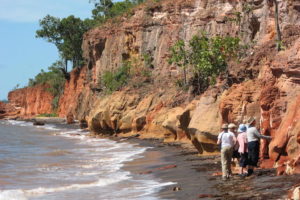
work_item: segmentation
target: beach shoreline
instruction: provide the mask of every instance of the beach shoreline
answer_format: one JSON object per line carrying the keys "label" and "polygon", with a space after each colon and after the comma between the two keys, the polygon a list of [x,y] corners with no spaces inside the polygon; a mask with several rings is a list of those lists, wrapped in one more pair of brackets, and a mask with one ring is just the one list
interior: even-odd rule
{"label": "beach shoreline", "polygon": [[[224,182],[221,179],[221,167],[219,155],[209,156],[199,156],[197,151],[183,147],[177,143],[164,143],[160,140],[156,139],[140,139],[136,137],[121,137],[96,135],[90,134],[91,137],[98,138],[104,138],[111,139],[118,142],[126,142],[135,144],[147,148],[146,152],[143,153],[141,157],[125,163],[122,169],[128,171],[134,176],[152,176],[161,181],[161,182],[174,183],[163,187],[157,190],[157,196],[161,199],[182,199],[186,200],[201,199],[287,199],[289,190],[295,185],[299,184],[300,175],[286,176],[276,176],[276,169],[257,169],[254,175],[250,177],[240,177],[235,174],[230,181]],[[53,124],[59,128],[79,129],[79,124],[51,123],[46,122],[46,124]]]}
{"label": "beach shoreline", "polygon": [[[221,167],[220,156],[204,156],[198,155],[197,151],[186,149],[178,145],[164,144],[157,140],[131,138],[125,141],[137,143],[142,146],[151,147],[145,154],[143,158],[132,161],[125,164],[124,168],[132,173],[142,175],[144,171],[146,175],[149,173],[165,182],[175,182],[176,184],[164,187],[157,194],[163,199],[193,200],[196,199],[220,199],[236,200],[255,199],[259,200],[270,199],[290,199],[288,196],[294,186],[300,184],[300,175],[286,175],[276,176],[276,169],[256,169],[254,175],[247,177],[241,177],[234,173],[233,177],[228,181],[224,182],[221,178]],[[157,163],[153,163],[150,157],[153,152],[160,155],[156,159]],[[143,164],[137,165],[142,162],[148,160],[147,164]],[[136,167],[131,168],[132,164]]]}

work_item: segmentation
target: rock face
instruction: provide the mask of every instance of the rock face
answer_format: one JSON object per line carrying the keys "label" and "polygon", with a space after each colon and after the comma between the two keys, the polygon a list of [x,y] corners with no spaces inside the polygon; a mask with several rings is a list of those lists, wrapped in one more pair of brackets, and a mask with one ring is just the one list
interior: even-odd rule
{"label": "rock face", "polygon": [[10,118],[15,118],[19,117],[20,113],[20,110],[17,108],[8,103],[0,102],[0,119],[4,119],[9,117]]}
{"label": "rock face", "polygon": [[[141,138],[160,138],[167,142],[176,141],[192,145],[201,153],[212,153],[216,151],[216,140],[221,123],[228,122],[241,123],[250,116],[254,116],[258,119],[261,132],[274,138],[270,144],[262,140],[261,151],[261,158],[268,160],[280,168],[280,173],[299,173],[299,147],[300,135],[299,131],[300,59],[300,15],[299,6],[296,1],[279,1],[280,12],[279,18],[283,41],[283,51],[277,52],[275,46],[275,39],[276,33],[274,15],[274,5],[268,1],[194,0],[165,0],[158,3],[150,2],[136,8],[129,18],[121,17],[107,24],[89,31],[85,34],[82,46],[87,65],[81,69],[72,70],[70,80],[66,83],[64,93],[60,100],[59,116],[64,117],[71,115],[96,133],[103,134],[116,134],[126,136],[139,134]],[[229,64],[228,75],[219,77],[216,85],[210,87],[202,94],[195,97],[189,92],[185,92],[176,88],[175,83],[182,75],[181,69],[168,63],[170,46],[180,39],[187,41],[200,31],[204,31],[212,35],[225,35],[238,36],[248,49],[239,63],[233,62]],[[142,70],[142,66],[146,66],[151,75],[149,79],[139,76],[133,81],[121,90],[110,94],[105,94],[101,76],[107,71],[115,71],[124,64],[129,62],[133,63],[136,71]],[[51,108],[47,102],[51,102],[51,98],[37,89],[24,92],[32,95],[21,95],[21,91],[17,90],[10,94],[10,102],[21,107],[21,113],[25,115],[48,112]],[[43,103],[39,103],[39,99],[44,99]]]}
{"label": "rock face", "polygon": [[82,92],[87,84],[86,80],[85,79],[87,71],[86,67],[81,69],[75,68],[70,74],[70,80],[66,81],[65,86],[64,93],[61,97],[59,101],[59,108],[58,112],[60,117],[65,117],[69,114],[78,113],[77,108],[81,98],[82,98]]}
{"label": "rock face", "polygon": [[52,104],[53,96],[47,90],[47,86],[45,85],[38,85],[40,86],[31,87],[20,89],[13,91],[8,94],[8,98],[10,105],[14,107],[15,109],[19,110],[19,116],[26,117],[31,117],[37,115],[37,114],[52,113],[52,107],[51,102]]}

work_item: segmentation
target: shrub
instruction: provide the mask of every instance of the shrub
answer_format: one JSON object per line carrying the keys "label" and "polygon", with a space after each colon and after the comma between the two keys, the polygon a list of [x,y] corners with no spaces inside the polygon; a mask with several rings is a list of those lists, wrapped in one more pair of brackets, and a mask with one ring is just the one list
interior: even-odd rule
{"label": "shrub", "polygon": [[146,54],[142,54],[142,56],[144,63],[145,67],[153,69],[154,67],[152,63],[153,62],[153,58],[151,54],[149,53],[144,53]]}
{"label": "shrub", "polygon": [[114,91],[118,90],[122,87],[127,83],[130,76],[130,70],[131,66],[130,63],[126,62],[128,63],[123,63],[123,65],[115,72],[108,71],[104,72],[103,76],[102,77],[102,83],[104,86],[106,91],[110,93]]}
{"label": "shrub", "polygon": [[[90,2],[94,2],[95,7],[92,11],[93,18],[96,22],[96,24],[100,24],[104,23],[109,19],[110,19],[120,16],[124,14],[127,14],[128,18],[134,14],[133,9],[136,6],[144,2],[146,0],[127,0],[115,2],[114,2],[110,0],[101,1],[93,0]],[[113,19],[113,22],[117,20]]]}
{"label": "shrub", "polygon": [[184,78],[184,85],[188,84],[187,77],[187,69],[191,69],[189,70],[192,71],[192,77],[189,81],[189,84],[195,86],[195,91],[193,92],[199,93],[203,92],[210,84],[214,84],[218,75],[227,69],[227,63],[229,59],[233,58],[238,56],[239,44],[240,39],[235,37],[228,37],[230,36],[223,37],[219,36],[213,37],[209,37],[203,33],[200,35],[196,35],[188,42],[187,46],[183,40],[177,41],[170,49],[170,54],[169,63],[172,64],[173,63],[182,68],[183,68]]}

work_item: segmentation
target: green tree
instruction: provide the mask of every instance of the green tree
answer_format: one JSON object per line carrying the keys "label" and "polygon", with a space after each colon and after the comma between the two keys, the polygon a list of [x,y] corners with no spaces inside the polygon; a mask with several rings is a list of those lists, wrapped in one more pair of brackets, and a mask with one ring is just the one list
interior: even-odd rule
{"label": "green tree", "polygon": [[100,0],[99,2],[95,0],[91,0],[90,2],[93,2],[95,7],[92,11],[93,18],[96,19],[102,19],[110,18],[111,16],[110,10],[114,4],[113,3],[111,0]]}
{"label": "green tree", "polygon": [[131,9],[135,4],[129,0],[126,0],[122,2],[116,2],[112,7],[110,10],[110,14],[112,18],[113,17],[121,15],[124,13],[125,13]]}
{"label": "green tree", "polygon": [[79,18],[77,18],[72,15],[66,18],[61,19],[48,15],[39,21],[41,29],[36,31],[36,37],[45,39],[49,42],[55,44],[61,56],[65,60],[66,73],[67,71],[67,67],[68,61],[72,61],[73,67],[80,66],[83,62],[81,45],[82,43],[83,34],[89,29],[90,29],[93,24],[90,20],[82,20]]}
{"label": "green tree", "polygon": [[129,11],[130,9],[139,4],[145,2],[145,0],[129,0],[119,1],[114,3],[110,0],[90,0],[90,3],[93,2],[95,7],[92,11],[92,13],[93,19],[94,19],[101,23],[105,22],[106,20],[114,17],[119,16]]}
{"label": "green tree", "polygon": [[179,40],[170,48],[171,54],[171,55],[169,59],[169,64],[175,63],[178,66],[182,68],[183,68],[183,76],[184,84],[186,87],[187,83],[187,68],[189,64],[189,53],[186,49],[185,43],[183,40]]}

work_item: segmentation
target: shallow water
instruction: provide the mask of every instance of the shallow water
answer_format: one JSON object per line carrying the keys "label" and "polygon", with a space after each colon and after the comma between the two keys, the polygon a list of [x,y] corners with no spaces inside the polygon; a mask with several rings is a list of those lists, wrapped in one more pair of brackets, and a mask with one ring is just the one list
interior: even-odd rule
{"label": "shallow water", "polygon": [[95,139],[87,137],[88,132],[84,132],[78,129],[61,129],[53,125],[49,125],[38,127],[32,126],[32,123],[15,121],[0,121],[0,200],[73,200],[80,199],[93,200],[99,199],[103,200],[108,199],[144,199],[148,200],[161,199],[157,196],[157,192],[164,186],[173,184],[170,182],[163,182],[150,175],[142,175],[144,176],[132,175],[130,172],[123,169],[124,163],[142,157],[147,148],[134,144],[123,142],[118,142],[107,139]]}

